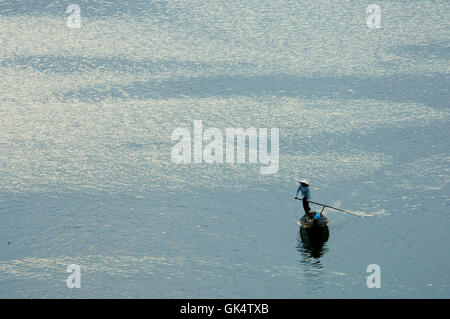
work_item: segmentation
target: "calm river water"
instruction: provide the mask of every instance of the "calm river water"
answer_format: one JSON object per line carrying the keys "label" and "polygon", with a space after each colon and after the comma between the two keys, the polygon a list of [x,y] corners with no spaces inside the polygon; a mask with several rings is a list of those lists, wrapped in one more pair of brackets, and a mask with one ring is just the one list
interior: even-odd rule
{"label": "calm river water", "polygon": [[[379,1],[382,28],[370,29],[366,22],[368,1],[258,1],[110,1],[35,1],[27,2],[5,1],[0,3],[0,297],[39,298],[353,298],[450,298],[450,240],[449,236],[450,210],[450,103],[450,1]],[[260,174],[261,163],[227,164],[176,164],[171,160],[173,130],[184,127],[192,133],[197,119],[205,128],[218,128],[224,135],[226,128],[279,128],[279,170],[274,174]],[[329,220],[329,240],[316,246],[302,238],[297,222],[302,213],[301,203],[293,198],[300,178],[307,178],[311,185],[312,200],[373,215],[361,218],[326,209]],[[68,289],[66,266],[73,264],[81,266],[81,289]],[[68,28],[66,9],[71,2],[80,6],[81,28]],[[380,265],[381,288],[367,288],[368,265]]]}

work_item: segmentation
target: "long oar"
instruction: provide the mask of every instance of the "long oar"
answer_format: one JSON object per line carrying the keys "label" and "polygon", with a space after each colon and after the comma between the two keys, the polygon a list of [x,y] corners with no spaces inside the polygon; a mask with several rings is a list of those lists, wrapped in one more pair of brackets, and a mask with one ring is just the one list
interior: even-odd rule
{"label": "long oar", "polygon": [[[355,213],[344,210],[338,208],[323,204],[311,201],[307,201],[310,203],[318,205],[325,207],[331,208],[336,210],[350,214],[361,218],[364,217],[360,215]],[[298,198],[296,198],[299,200],[302,200]]]}

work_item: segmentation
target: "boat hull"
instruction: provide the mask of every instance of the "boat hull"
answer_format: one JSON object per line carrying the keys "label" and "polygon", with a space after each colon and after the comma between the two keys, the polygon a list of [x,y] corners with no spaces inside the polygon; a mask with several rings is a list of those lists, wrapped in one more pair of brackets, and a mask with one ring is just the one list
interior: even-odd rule
{"label": "boat hull", "polygon": [[320,219],[314,219],[315,212],[310,213],[312,214],[306,214],[300,218],[299,222],[298,223],[302,228],[307,229],[318,228],[322,228],[327,227],[328,221],[327,217],[323,214],[322,214]]}

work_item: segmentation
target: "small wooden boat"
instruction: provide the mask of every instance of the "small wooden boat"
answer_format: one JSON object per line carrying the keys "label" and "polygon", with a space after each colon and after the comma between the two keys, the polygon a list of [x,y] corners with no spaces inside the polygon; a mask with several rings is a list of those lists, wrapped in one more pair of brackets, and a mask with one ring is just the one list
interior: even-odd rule
{"label": "small wooden boat", "polygon": [[301,227],[305,229],[318,228],[322,228],[327,227],[328,222],[328,218],[322,213],[321,212],[321,217],[317,219],[313,217],[315,216],[317,212],[311,212],[308,214],[306,214],[301,217],[298,223]]}

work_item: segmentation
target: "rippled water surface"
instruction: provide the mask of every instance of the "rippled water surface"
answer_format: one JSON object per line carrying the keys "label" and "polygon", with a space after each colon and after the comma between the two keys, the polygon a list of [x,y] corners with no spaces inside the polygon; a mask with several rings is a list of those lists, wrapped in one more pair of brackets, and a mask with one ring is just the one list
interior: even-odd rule
{"label": "rippled water surface", "polygon": [[[381,29],[369,29],[366,24],[366,1],[130,1],[35,1],[0,1],[0,297],[99,298],[134,297],[260,298],[356,297],[399,298],[449,298],[450,147],[449,128],[450,46],[449,1],[380,1]],[[171,161],[172,131],[181,126],[193,130],[194,120],[202,120],[204,128],[280,128],[280,168],[275,175],[260,175],[260,164],[176,164]],[[297,221],[302,214],[300,202],[293,200],[299,178],[310,179],[313,200],[372,215],[362,219],[329,210],[329,234],[322,243],[311,242],[300,233]],[[66,267],[72,263],[81,266],[82,289],[66,288]],[[66,7],[76,2],[81,8],[81,29],[66,27]],[[378,264],[381,269],[381,289],[366,287],[367,265]]]}

